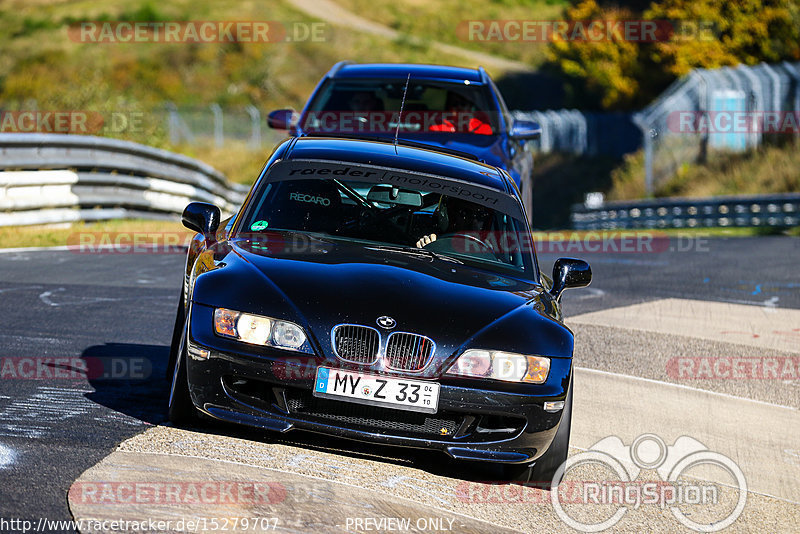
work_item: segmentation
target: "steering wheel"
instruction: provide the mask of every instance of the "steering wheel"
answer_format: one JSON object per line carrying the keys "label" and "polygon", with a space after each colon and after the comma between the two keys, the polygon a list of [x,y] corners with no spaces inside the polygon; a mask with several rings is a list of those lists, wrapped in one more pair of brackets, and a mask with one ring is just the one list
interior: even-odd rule
{"label": "steering wheel", "polygon": [[[488,252],[496,256],[496,252],[493,246],[473,235],[465,233],[458,233],[447,234],[437,238],[436,240],[422,248],[428,247],[432,245],[441,244],[442,241],[447,240],[453,241],[457,238],[462,238],[478,244],[483,248],[485,252]],[[451,244],[449,248],[453,248]]]}
{"label": "steering wheel", "polygon": [[342,232],[348,232],[354,229],[361,234],[366,234],[379,236],[400,243],[407,241],[408,237],[404,228],[391,219],[394,215],[408,209],[406,206],[398,206],[384,210],[374,206],[371,205],[362,207],[357,217],[344,222],[340,225],[339,230]]}

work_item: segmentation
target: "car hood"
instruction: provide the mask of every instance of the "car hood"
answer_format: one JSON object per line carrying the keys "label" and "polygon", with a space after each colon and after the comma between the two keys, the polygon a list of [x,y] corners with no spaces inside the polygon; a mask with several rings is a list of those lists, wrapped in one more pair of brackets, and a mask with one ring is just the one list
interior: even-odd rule
{"label": "car hood", "polygon": [[[538,322],[546,330],[566,330],[555,319],[544,312],[548,304],[540,286],[535,283],[477,269],[422,253],[399,249],[346,244],[312,240],[307,251],[287,253],[285,240],[277,248],[248,240],[235,240],[222,263],[224,267],[198,277],[194,300],[206,305],[226,307],[295,321],[309,330],[324,355],[333,357],[329,334],[336,325],[345,323],[365,325],[382,330],[376,322],[380,316],[390,316],[397,322],[393,330],[427,335],[437,344],[436,358],[443,361],[482,336],[489,336],[485,343],[505,343],[503,350],[530,348],[530,340],[537,337],[539,342],[563,344],[561,339],[550,338],[548,333],[532,335]],[[514,323],[519,331],[513,339],[506,340],[508,328],[497,325],[505,321]]]}

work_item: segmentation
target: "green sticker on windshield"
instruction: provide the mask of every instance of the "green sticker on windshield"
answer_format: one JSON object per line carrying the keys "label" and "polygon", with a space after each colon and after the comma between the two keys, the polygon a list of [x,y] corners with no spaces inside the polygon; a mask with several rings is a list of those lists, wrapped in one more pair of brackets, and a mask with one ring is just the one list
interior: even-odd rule
{"label": "green sticker on windshield", "polygon": [[268,222],[264,220],[260,220],[255,222],[251,225],[250,229],[254,231],[259,231],[264,229],[268,227]]}

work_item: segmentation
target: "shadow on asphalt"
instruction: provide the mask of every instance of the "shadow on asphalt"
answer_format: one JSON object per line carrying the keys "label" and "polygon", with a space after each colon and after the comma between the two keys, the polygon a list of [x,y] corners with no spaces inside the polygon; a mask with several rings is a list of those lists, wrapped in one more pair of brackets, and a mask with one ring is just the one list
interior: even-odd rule
{"label": "shadow on asphalt", "polygon": [[150,424],[163,424],[166,420],[166,412],[168,385],[164,377],[166,365],[169,354],[169,347],[165,345],[155,345],[120,343],[108,343],[89,347],[84,350],[81,356],[88,370],[88,382],[96,390],[84,396],[92,401]]}

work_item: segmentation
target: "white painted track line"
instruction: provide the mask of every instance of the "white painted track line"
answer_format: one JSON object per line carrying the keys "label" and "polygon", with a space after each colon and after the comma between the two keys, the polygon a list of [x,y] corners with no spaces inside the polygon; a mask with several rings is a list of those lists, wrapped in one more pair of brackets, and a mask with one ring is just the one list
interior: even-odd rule
{"label": "white painted track line", "polygon": [[34,247],[8,248],[0,248],[0,253],[13,253],[26,252],[49,251],[69,251],[71,247],[64,245],[62,246]]}
{"label": "white painted track line", "polygon": [[728,303],[682,299],[664,299],[574,316],[565,321],[570,325],[586,324],[693,337],[709,340],[748,345],[765,349],[800,353],[800,310]]}
{"label": "white painted track line", "polygon": [[574,409],[571,445],[585,449],[607,436],[616,435],[627,445],[641,434],[654,433],[671,445],[680,436],[689,436],[701,442],[713,451],[726,455],[739,465],[746,477],[749,489],[800,504],[800,412],[790,408],[723,395],[677,385],[578,368],[575,373]]}

